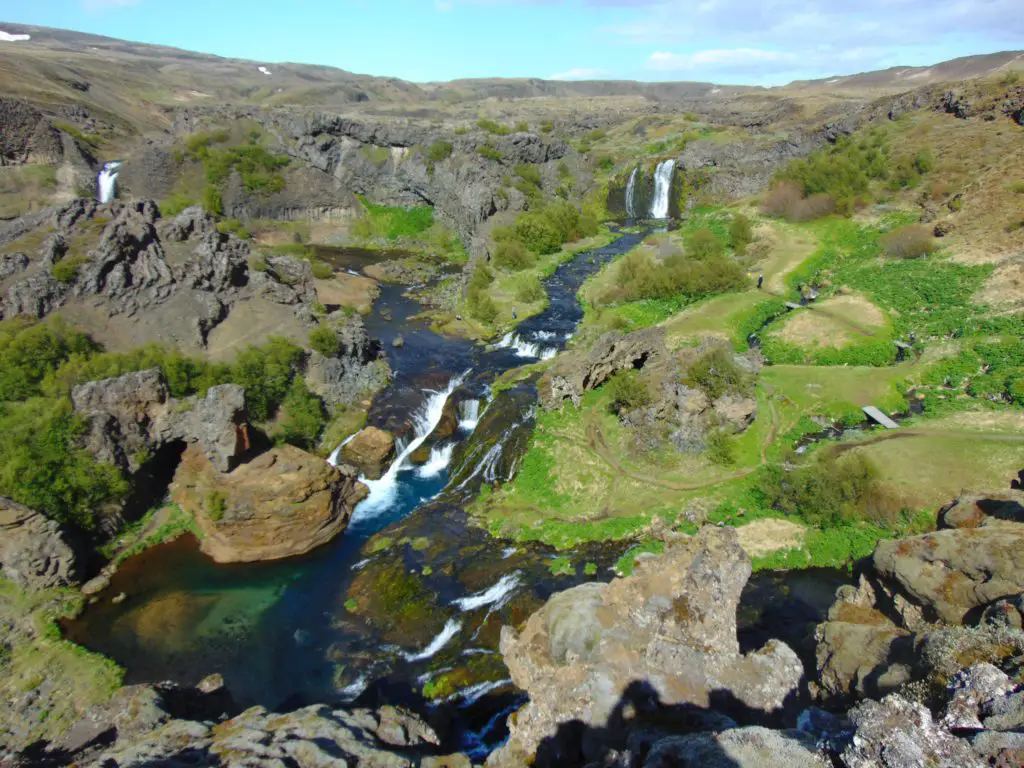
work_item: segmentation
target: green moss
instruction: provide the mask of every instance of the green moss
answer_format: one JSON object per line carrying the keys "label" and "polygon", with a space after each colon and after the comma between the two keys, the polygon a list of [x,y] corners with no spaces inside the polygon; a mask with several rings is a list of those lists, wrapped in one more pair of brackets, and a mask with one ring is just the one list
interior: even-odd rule
{"label": "green moss", "polygon": [[359,606],[357,601],[353,598],[350,598],[345,601],[344,606],[349,613],[356,614],[359,612]]}
{"label": "green moss", "polygon": [[632,575],[637,557],[645,553],[660,554],[664,552],[664,542],[657,540],[648,540],[637,545],[631,548],[621,557],[616,562],[614,566],[615,572],[621,576],[628,576]]}
{"label": "green moss", "polygon": [[591,562],[587,562],[584,566],[584,574],[588,576],[592,576],[596,575],[598,571],[598,567],[595,563]]}
{"label": "green moss", "polygon": [[576,575],[576,568],[568,557],[560,556],[553,559],[549,566],[551,573],[556,576],[561,575]]}

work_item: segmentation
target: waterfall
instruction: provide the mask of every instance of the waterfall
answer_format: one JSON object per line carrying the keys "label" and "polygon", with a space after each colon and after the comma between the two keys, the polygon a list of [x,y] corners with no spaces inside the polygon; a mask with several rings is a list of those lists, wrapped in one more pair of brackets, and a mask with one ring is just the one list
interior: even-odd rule
{"label": "waterfall", "polygon": [[115,194],[116,180],[118,173],[118,169],[121,165],[121,161],[113,161],[115,162],[106,163],[103,168],[98,174],[97,179],[97,185],[98,199],[100,203],[108,203],[112,201]]}
{"label": "waterfall", "polygon": [[331,452],[326,461],[333,466],[337,467],[340,457],[341,452],[345,445],[349,443],[359,433],[357,432],[350,435]]}
{"label": "waterfall", "polygon": [[650,212],[651,219],[664,219],[669,217],[669,197],[675,162],[674,158],[659,163],[655,172],[655,190]]}
{"label": "waterfall", "polygon": [[546,347],[536,342],[532,342],[522,338],[518,333],[510,332],[499,341],[488,348],[492,350],[503,349],[514,349],[518,357],[531,358],[537,358],[541,360],[546,360],[556,356],[559,350],[555,347]]}
{"label": "waterfall", "polygon": [[416,469],[417,476],[421,478],[427,478],[434,477],[440,474],[448,467],[451,461],[455,445],[451,442],[443,446],[433,446],[428,461],[424,464]]}
{"label": "waterfall", "polygon": [[353,520],[374,516],[388,508],[396,498],[398,473],[410,467],[409,456],[418,449],[437,426],[441,420],[447,400],[469,372],[469,371],[453,378],[443,391],[424,390],[430,395],[413,416],[414,430],[414,437],[401,451],[388,470],[379,480],[372,480],[361,476],[360,481],[368,487],[370,492],[366,499],[358,504],[353,514]]}
{"label": "waterfall", "polygon": [[422,652],[411,654],[404,654],[407,661],[413,662],[425,660],[433,656],[439,651],[458,633],[461,628],[461,622],[454,619],[449,619],[442,630]]}
{"label": "waterfall", "polygon": [[464,401],[459,404],[459,429],[469,432],[473,431],[479,423],[480,415],[480,400],[476,399],[470,399]]}
{"label": "waterfall", "polygon": [[636,217],[634,203],[635,183],[638,172],[638,168],[634,168],[632,171],[627,184],[626,191],[625,201],[627,216],[631,219]]}

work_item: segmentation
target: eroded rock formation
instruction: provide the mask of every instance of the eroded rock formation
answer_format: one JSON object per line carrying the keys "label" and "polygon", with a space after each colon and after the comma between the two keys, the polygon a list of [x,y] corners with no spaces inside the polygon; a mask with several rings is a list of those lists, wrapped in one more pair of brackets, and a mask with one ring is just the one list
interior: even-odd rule
{"label": "eroded rock formation", "polygon": [[54,521],[37,512],[0,496],[0,574],[26,589],[35,590],[73,585],[79,582],[81,574],[81,565],[73,538]]}

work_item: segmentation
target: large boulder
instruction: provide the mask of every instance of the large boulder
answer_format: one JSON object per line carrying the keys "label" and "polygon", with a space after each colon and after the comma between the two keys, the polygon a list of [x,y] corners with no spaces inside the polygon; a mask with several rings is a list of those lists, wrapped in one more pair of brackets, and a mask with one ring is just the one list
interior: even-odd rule
{"label": "large boulder", "polygon": [[229,472],[250,448],[244,390],[240,385],[226,384],[209,388],[205,397],[194,396],[186,399],[173,401],[163,418],[156,425],[157,436],[160,441],[181,440],[197,443],[215,468],[220,472]]}
{"label": "large boulder", "polygon": [[939,515],[939,522],[943,528],[977,528],[990,518],[1024,523],[1024,491],[1016,490],[1009,490],[992,493],[981,493],[965,491],[955,500],[941,509]]}
{"label": "large boulder", "polygon": [[642,764],[642,768],[775,768],[829,768],[830,764],[824,755],[817,751],[814,738],[798,731],[778,731],[756,726],[726,730],[720,733],[704,733],[663,739],[655,744]]}
{"label": "large boulder", "polygon": [[878,575],[894,583],[932,617],[951,624],[960,624],[978,609],[997,600],[1024,592],[1024,525],[989,519],[978,527],[939,531],[896,541],[880,542],[873,556],[873,566]]}
{"label": "large boulder", "polygon": [[0,496],[0,570],[4,577],[31,591],[77,584],[80,578],[80,565],[72,539],[58,524],[39,513]]}
{"label": "large boulder", "polygon": [[358,433],[342,448],[342,458],[354,465],[369,479],[379,479],[382,475],[395,452],[395,444],[394,437],[386,431],[369,425]]}
{"label": "large boulder", "polygon": [[171,487],[172,499],[195,517],[203,532],[200,549],[217,562],[247,562],[278,559],[304,554],[329,541],[344,530],[355,506],[367,493],[366,487],[358,482],[355,470],[345,465],[335,468],[322,459],[290,445],[279,446],[265,452],[225,474],[218,471],[199,447],[192,444],[185,450]]}
{"label": "large boulder", "polygon": [[[774,640],[759,650],[741,655],[736,633],[736,608],[752,568],[734,530],[705,527],[693,538],[673,546],[662,558],[641,563],[633,576],[605,584],[589,583],[558,594],[528,620],[520,633],[507,626],[502,630],[501,648],[514,683],[529,694],[530,700],[511,721],[511,739],[496,760],[537,754],[537,765],[572,764],[571,755],[598,760],[608,747],[624,740],[622,710],[680,707],[717,710],[745,719],[768,719],[780,713],[797,690],[804,668],[793,650]],[[575,720],[593,728],[587,739],[558,728],[559,724]]]}

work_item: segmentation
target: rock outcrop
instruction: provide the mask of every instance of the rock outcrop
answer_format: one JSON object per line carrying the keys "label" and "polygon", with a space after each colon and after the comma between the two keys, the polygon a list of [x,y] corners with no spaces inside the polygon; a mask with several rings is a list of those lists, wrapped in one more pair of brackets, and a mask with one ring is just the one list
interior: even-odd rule
{"label": "rock outcrop", "polygon": [[355,470],[345,465],[335,468],[322,459],[288,444],[272,448],[226,473],[219,472],[202,450],[193,444],[185,450],[171,487],[171,497],[184,509],[194,514],[203,532],[201,550],[218,562],[247,562],[278,559],[304,554],[327,542],[344,530],[355,506],[367,493],[366,487],[358,482]]}
{"label": "rock outcrop", "polygon": [[315,351],[310,353],[306,362],[306,382],[310,389],[319,396],[331,407],[341,406],[355,402],[369,393],[381,389],[389,381],[391,373],[379,342],[369,338],[362,319],[356,315],[336,320],[332,319],[328,327],[332,328],[338,336],[339,350],[335,356],[327,357]]}
{"label": "rock outcrop", "polygon": [[88,420],[89,428],[83,444],[98,460],[115,465],[127,475],[138,471],[142,464],[170,442],[179,441],[198,444],[216,469],[221,472],[227,472],[249,448],[248,442],[244,390],[237,385],[221,385],[210,388],[205,397],[171,398],[159,369],[149,369],[99,381],[89,382],[74,388],[71,398],[76,411]]}
{"label": "rock outcrop", "polygon": [[[623,723],[624,711],[651,711],[690,708],[696,712],[715,710],[735,717],[768,720],[780,714],[796,693],[804,669],[795,652],[776,640],[757,651],[741,655],[736,634],[736,607],[752,567],[733,530],[705,527],[695,538],[676,544],[658,561],[641,564],[635,576],[605,584],[590,583],[557,594],[516,633],[510,626],[502,630],[501,647],[513,681],[530,695],[530,702],[510,721],[511,739],[494,760],[496,765],[515,764],[511,760],[537,754],[537,765],[571,765],[602,758],[609,748],[622,748],[628,732]],[[562,724],[578,722],[591,729],[586,737]]]}
{"label": "rock outcrop", "polygon": [[37,512],[0,496],[0,574],[28,590],[37,590],[74,585],[79,582],[81,574],[80,564],[72,538],[54,521]]}
{"label": "rock outcrop", "polygon": [[560,355],[541,381],[539,392],[543,403],[547,407],[559,407],[566,398],[578,408],[584,393],[600,386],[618,371],[642,368],[646,364],[665,354],[664,333],[661,328],[651,328],[625,335],[615,331],[604,334],[587,351]]}
{"label": "rock outcrop", "polygon": [[952,624],[963,624],[970,613],[999,599],[1024,592],[1024,526],[989,518],[977,527],[937,532],[901,540],[880,543],[873,556],[873,566],[879,576],[898,585],[901,591],[924,609],[927,618],[940,620]]}
{"label": "rock outcrop", "polygon": [[52,126],[43,114],[26,102],[14,98],[2,97],[0,101],[0,125],[4,126],[0,134],[0,166],[33,163],[58,163],[62,158],[63,152],[60,132]]}
{"label": "rock outcrop", "polygon": [[394,437],[389,433],[376,427],[369,426],[357,433],[342,449],[342,457],[347,461],[355,466],[368,478],[374,480],[379,479],[387,467],[395,452],[395,444]]}

